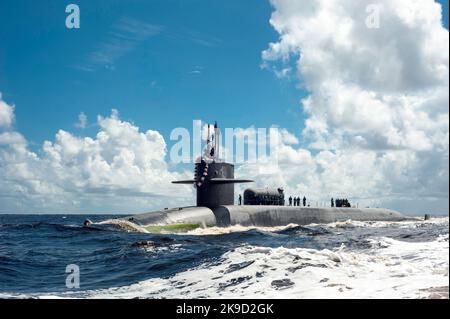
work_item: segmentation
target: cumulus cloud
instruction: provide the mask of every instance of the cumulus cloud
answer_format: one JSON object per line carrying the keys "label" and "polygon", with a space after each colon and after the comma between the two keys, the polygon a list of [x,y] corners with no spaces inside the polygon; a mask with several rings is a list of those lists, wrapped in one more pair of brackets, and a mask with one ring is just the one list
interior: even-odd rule
{"label": "cumulus cloud", "polygon": [[[328,202],[331,197],[346,197],[362,206],[384,206],[411,213],[448,212],[449,176],[448,162],[449,158],[449,34],[442,26],[440,5],[431,0],[377,0],[380,11],[379,28],[368,28],[366,7],[374,1],[329,0],[271,0],[274,9],[270,22],[279,35],[279,39],[262,52],[263,66],[273,71],[280,80],[297,75],[301,86],[310,93],[299,102],[306,116],[301,139],[284,129],[279,130],[277,150],[278,166],[267,163],[248,163],[237,167],[236,176],[256,179],[258,186],[285,186],[288,195],[306,195],[310,202]],[[46,141],[38,152],[32,151],[23,135],[13,130],[14,108],[0,98],[0,207],[5,212],[139,212],[158,207],[193,203],[193,187],[171,185],[169,181],[192,178],[192,172],[178,173],[170,170],[165,159],[167,151],[164,139],[157,131],[142,131],[132,123],[121,120],[116,110],[108,117],[97,117],[99,130],[95,137],[81,137],[60,129],[52,141]],[[159,29],[149,28],[144,36],[156,34]],[[237,134],[246,135],[247,130],[236,130]],[[80,113],[80,127],[86,124]],[[113,60],[124,53],[120,51]]]}
{"label": "cumulus cloud", "polygon": [[440,5],[431,1],[380,1],[380,28],[370,29],[365,24],[367,14],[365,9],[369,1],[302,1],[276,0],[272,3],[276,10],[272,15],[271,23],[280,34],[280,40],[269,47],[262,55],[265,60],[287,60],[292,56],[296,57],[297,68],[305,86],[312,94],[302,101],[303,108],[309,115],[304,132],[313,137],[315,147],[322,148],[332,147],[336,135],[354,144],[353,137],[358,136],[357,143],[367,148],[404,148],[418,150],[428,150],[432,148],[434,140],[438,139],[449,127],[443,116],[448,114],[448,31],[442,27]]}
{"label": "cumulus cloud", "polygon": [[0,129],[3,128],[10,128],[14,120],[14,106],[9,106],[6,102],[2,100],[2,96],[0,92]]}
{"label": "cumulus cloud", "polygon": [[35,212],[39,211],[64,213],[79,212],[112,212],[123,213],[140,212],[170,204],[175,205],[189,200],[192,196],[191,187],[172,185],[171,180],[191,178],[191,173],[179,173],[170,171],[165,160],[167,150],[164,139],[158,131],[149,130],[142,132],[132,123],[120,120],[117,111],[113,110],[109,117],[98,116],[99,131],[95,137],[79,137],[60,129],[56,135],[54,141],[45,141],[38,154],[30,150],[24,137],[19,132],[9,131],[0,134],[0,191],[2,203],[1,207],[4,212]]}
{"label": "cumulus cloud", "polygon": [[[336,1],[316,0],[310,1],[272,0],[274,10],[270,22],[280,36],[278,41],[270,44],[262,54],[263,64],[271,69],[295,68],[302,85],[310,94],[300,102],[307,116],[302,137],[315,152],[313,156],[308,150],[287,148],[285,168],[299,179],[292,181],[281,171],[278,180],[292,186],[293,191],[314,195],[340,193],[360,198],[372,197],[372,201],[392,201],[392,198],[408,200],[438,200],[441,210],[448,210],[448,190],[449,100],[448,96],[449,60],[449,33],[442,25],[440,5],[431,0],[416,1],[390,0],[376,1],[380,10],[379,28],[370,28],[366,25],[367,7],[373,1]],[[299,153],[304,155],[299,162]]]}

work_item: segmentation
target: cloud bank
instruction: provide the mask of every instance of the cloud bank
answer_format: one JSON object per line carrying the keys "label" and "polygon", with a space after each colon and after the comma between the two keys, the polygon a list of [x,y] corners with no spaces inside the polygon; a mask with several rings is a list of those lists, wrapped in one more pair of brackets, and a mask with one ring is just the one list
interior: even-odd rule
{"label": "cloud bank", "polygon": [[[163,207],[163,205],[184,203],[192,197],[192,188],[180,186],[170,185],[172,180],[189,178],[191,174],[171,172],[165,160],[167,151],[164,139],[158,132],[150,130],[142,132],[134,124],[120,120],[117,110],[113,110],[109,117],[98,117],[97,122],[99,129],[95,138],[79,137],[60,129],[55,136],[54,141],[45,141],[38,153],[31,151],[25,138],[6,124],[0,134],[0,191],[1,211],[5,213],[18,212],[73,213],[120,213],[143,212],[153,207]],[[3,117],[13,108],[4,101],[0,101],[0,113],[2,117],[2,123],[10,123],[7,119],[13,119],[13,112],[7,117]],[[169,201],[166,194],[178,194],[176,199],[174,195]]]}
{"label": "cloud bank", "polygon": [[[368,28],[366,24],[368,1],[286,0],[272,0],[273,12],[270,22],[279,35],[279,39],[262,52],[263,65],[272,70],[280,80],[297,74],[299,83],[309,94],[298,103],[307,115],[300,138],[284,129],[280,130],[282,144],[278,145],[278,165],[246,164],[237,167],[236,176],[256,179],[258,186],[285,186],[287,195],[306,196],[311,203],[328,202],[331,197],[346,197],[362,206],[383,206],[409,213],[448,213],[449,181],[449,82],[449,34],[442,26],[440,5],[432,1],[388,0],[376,1],[380,10],[379,28]],[[194,200],[192,187],[169,184],[172,180],[192,178],[192,172],[177,172],[168,168],[166,142],[160,133],[152,130],[142,131],[132,123],[121,120],[116,110],[109,117],[97,117],[98,132],[95,137],[81,137],[60,129],[52,141],[46,141],[38,151],[32,151],[23,135],[14,130],[14,107],[3,100],[0,96],[0,212],[91,213],[134,213],[162,207],[191,204]],[[80,113],[78,128],[86,127],[87,121]],[[145,37],[157,33],[156,29],[144,29]],[[112,62],[101,55],[103,62]]]}
{"label": "cloud bank", "polygon": [[2,96],[0,92],[0,129],[5,128],[9,128],[13,124],[14,118],[14,107],[7,104],[2,100]]}
{"label": "cloud bank", "polygon": [[291,191],[322,199],[325,194],[341,194],[371,205],[391,204],[399,209],[412,206],[418,211],[425,208],[448,212],[449,96],[449,33],[442,25],[440,5],[431,0],[416,1],[400,0],[377,1],[379,12],[379,28],[370,28],[365,24],[369,14],[366,8],[373,1],[272,0],[274,11],[269,22],[279,34],[279,40],[273,43],[262,53],[263,65],[274,70],[278,77],[284,73],[296,72],[300,83],[310,94],[300,102],[307,116],[302,138],[310,143],[308,148],[316,152],[284,146],[281,150],[284,154],[276,182],[291,185]]}

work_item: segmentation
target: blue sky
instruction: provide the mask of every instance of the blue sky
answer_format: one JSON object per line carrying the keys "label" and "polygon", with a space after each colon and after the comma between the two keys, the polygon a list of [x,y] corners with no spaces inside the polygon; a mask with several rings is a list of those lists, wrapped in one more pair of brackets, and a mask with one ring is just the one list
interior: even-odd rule
{"label": "blue sky", "polygon": [[[301,143],[285,148],[290,168],[261,181],[261,185],[292,187],[291,192],[315,194],[321,200],[338,191],[364,200],[376,187],[380,194],[389,193],[382,203],[396,209],[407,206],[421,212],[432,204],[438,212],[448,212],[448,144],[441,145],[449,126],[441,119],[448,118],[448,83],[437,70],[448,74],[448,57],[440,47],[448,46],[448,34],[438,26],[409,25],[406,19],[396,19],[394,24],[378,30],[359,28],[350,38],[334,37],[346,17],[358,21],[366,13],[359,3],[345,2],[349,12],[339,12],[339,1],[335,11],[313,10],[317,21],[322,21],[323,29],[303,23],[305,11],[310,15],[309,0],[302,2],[279,0],[272,6],[269,0],[189,0],[75,0],[81,11],[81,28],[69,30],[65,27],[67,1],[4,0],[0,2],[0,107],[15,114],[12,126],[0,132],[0,177],[6,181],[0,185],[0,196],[7,211],[57,212],[71,206],[74,212],[110,212],[124,209],[138,211],[167,204],[155,204],[158,177],[164,176],[167,183],[182,173],[190,172],[190,165],[175,166],[168,161],[149,168],[144,162],[133,178],[122,180],[136,165],[117,170],[108,156],[113,152],[125,163],[127,150],[137,157],[142,153],[140,147],[152,149],[153,137],[125,150],[103,145],[94,150],[87,145],[79,149],[77,166],[63,150],[84,143],[80,137],[94,137],[100,130],[118,125],[111,116],[101,127],[96,115],[108,117],[113,109],[119,110],[121,120],[133,123],[143,132],[150,129],[161,133],[170,150],[172,143],[169,138],[171,130],[179,126],[191,129],[193,120],[218,121],[222,127],[269,127],[276,125],[294,134]],[[118,199],[108,207],[102,208],[103,198],[124,191],[126,181],[133,201]],[[431,2],[423,2],[423,12],[420,5],[411,6],[417,13],[411,20],[424,18],[435,8]],[[102,157],[110,166],[111,174],[90,166],[90,159]],[[292,67],[291,75],[280,79],[270,68],[275,66]],[[269,21],[274,12],[279,13],[274,19],[293,42],[285,41]],[[301,39],[287,22],[292,16],[307,36]],[[443,24],[448,31],[448,0],[439,0],[443,8]],[[275,58],[268,68],[261,68],[264,49]],[[269,48],[271,42],[290,53],[287,64],[274,48]],[[300,99],[313,97],[313,108],[303,113]],[[259,172],[245,166],[241,173],[258,181]],[[327,43],[335,41],[336,47],[315,46],[314,40],[317,35]],[[76,127],[80,111],[87,115],[87,128]],[[353,97],[370,97],[375,90],[378,100],[367,99],[355,107]],[[387,14],[396,16],[406,4],[395,3]],[[421,113],[414,110],[416,101],[424,101],[425,123]],[[412,103],[403,106],[392,99],[392,91],[399,102],[410,94]],[[71,134],[64,142],[54,136],[62,129]],[[306,81],[313,91],[309,93],[300,87],[299,77]],[[52,153],[42,147],[45,140],[54,142]],[[298,52],[310,48],[301,61],[291,50]],[[362,49],[358,52],[344,50],[349,43]],[[351,154],[355,142],[361,143],[360,153]],[[336,79],[345,85],[341,87],[327,85]],[[326,140],[331,144],[311,147],[311,141],[318,145]],[[117,144],[129,145],[125,135]],[[372,106],[382,109],[379,119]],[[389,52],[392,42],[396,46],[392,56]],[[155,196],[146,201],[141,200],[150,193]],[[158,154],[147,149],[146,157]],[[309,78],[296,72],[309,71]],[[339,108],[334,101],[344,103]],[[328,124],[326,132],[319,130]],[[78,198],[84,190],[86,197]],[[22,149],[36,152],[31,155]]]}
{"label": "blue sky", "polygon": [[[0,91],[7,102],[16,105],[16,128],[33,144],[40,145],[45,139],[52,139],[59,128],[76,132],[74,125],[80,112],[84,112],[92,124],[98,114],[109,115],[111,108],[118,108],[122,119],[131,120],[142,129],[150,128],[160,131],[169,143],[168,137],[173,127],[190,127],[193,119],[213,120],[218,119],[226,126],[237,127],[281,125],[297,135],[303,127],[304,116],[298,102],[307,93],[299,88],[295,79],[278,79],[272,72],[261,68],[261,52],[272,42],[277,41],[278,35],[269,23],[272,10],[269,1],[251,0],[246,1],[162,0],[145,1],[141,0],[121,1],[111,0],[91,1],[77,0],[81,13],[81,28],[70,30],[65,27],[67,1],[43,1],[18,0],[0,2],[0,20],[2,24],[0,31]],[[93,62],[93,54],[112,41],[112,33],[125,18],[155,26],[155,33],[137,41],[130,50],[118,54],[110,63]],[[444,10],[445,24],[448,29],[448,0],[441,0]],[[83,135],[95,134],[97,128],[91,127],[78,134]]]}
{"label": "blue sky", "polygon": [[[16,105],[16,128],[30,141],[40,145],[45,139],[52,139],[59,128],[77,132],[73,125],[82,110],[92,124],[98,114],[109,115],[111,108],[118,108],[122,119],[132,121],[142,129],[152,128],[161,132],[167,139],[173,127],[191,127],[192,119],[219,120],[225,125],[233,127],[247,127],[254,124],[262,128],[276,124],[298,133],[303,125],[299,100],[302,95],[294,80],[278,80],[271,71],[261,68],[261,53],[271,41],[276,41],[278,36],[268,22],[272,11],[268,1],[180,1],[76,1],[81,10],[81,28],[77,30],[65,29],[65,1],[18,1],[2,1],[0,5],[0,18],[2,25],[0,32],[0,89],[5,100]],[[116,54],[110,63],[94,62],[93,56],[109,44],[120,45],[111,34],[127,19],[154,26],[156,32],[134,42],[132,48]],[[96,128],[92,127],[78,134],[95,134]]]}

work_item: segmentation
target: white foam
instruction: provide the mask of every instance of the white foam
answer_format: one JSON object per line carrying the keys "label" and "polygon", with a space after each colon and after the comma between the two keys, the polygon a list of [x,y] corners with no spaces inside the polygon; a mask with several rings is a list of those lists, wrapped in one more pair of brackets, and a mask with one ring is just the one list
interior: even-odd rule
{"label": "white foam", "polygon": [[421,218],[416,217],[416,218],[409,220],[396,222],[390,221],[356,221],[352,220],[340,221],[332,223],[326,224],[312,224],[309,226],[315,226],[320,225],[326,228],[348,228],[353,227],[376,228],[384,228],[392,226],[403,228],[416,228],[420,227],[424,224],[443,225],[449,225],[449,217],[435,217],[428,220],[424,220]]}
{"label": "white foam", "polygon": [[103,221],[98,223],[98,224],[103,225],[113,225],[125,231],[133,232],[137,232],[148,233],[148,231],[144,228],[140,226],[129,221],[118,219],[110,219]]}
{"label": "white foam", "polygon": [[[222,255],[220,264],[212,264],[207,263],[177,274],[170,278],[155,278],[127,286],[73,293],[58,294],[58,297],[107,298],[132,298],[136,297],[149,298],[428,298],[433,293],[431,288],[446,287],[448,299],[449,273],[449,238],[448,233],[431,242],[405,242],[386,237],[369,237],[370,248],[360,251],[353,251],[343,246],[334,250],[323,250],[279,247],[275,248],[245,245],[237,248]],[[428,221],[386,222],[355,222],[351,221],[320,226],[329,227],[387,227],[391,226],[410,227],[419,227],[424,223],[449,224],[447,217]],[[226,229],[221,228],[199,229],[189,233],[193,234],[222,234],[228,232],[249,230],[254,227],[234,226]],[[277,289],[274,280],[289,280],[291,284]],[[235,267],[240,263],[249,263],[245,268]],[[269,228],[265,231],[278,230],[280,228]],[[44,298],[51,298],[50,294],[45,294]]]}
{"label": "white foam", "polygon": [[[247,246],[240,247],[223,255],[223,261],[218,265],[205,264],[178,274],[168,279],[156,278],[128,286],[95,291],[86,292],[85,297],[98,298],[128,298],[137,297],[166,298],[349,298],[426,298],[431,294],[425,290],[435,287],[448,287],[449,265],[449,252],[448,233],[432,242],[404,242],[385,237],[370,239],[371,248],[361,252],[351,252],[343,246],[333,251],[298,248],[294,249]],[[278,289],[272,284],[273,280],[289,279],[293,285]],[[243,262],[252,263],[246,267],[229,273],[229,266]],[[228,285],[239,278],[247,278],[234,285]]]}
{"label": "white foam", "polygon": [[299,226],[295,224],[288,224],[290,225],[283,226],[267,227],[247,226],[235,225],[227,227],[217,227],[197,228],[193,230],[187,232],[187,234],[192,235],[220,235],[239,232],[243,232],[251,230],[256,230],[264,232],[273,232],[280,231],[292,228]]}

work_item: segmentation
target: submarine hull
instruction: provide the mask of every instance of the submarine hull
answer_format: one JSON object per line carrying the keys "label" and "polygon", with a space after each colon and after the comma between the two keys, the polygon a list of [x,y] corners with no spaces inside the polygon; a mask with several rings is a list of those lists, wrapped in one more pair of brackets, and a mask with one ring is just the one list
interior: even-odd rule
{"label": "submarine hull", "polygon": [[[363,221],[398,221],[407,219],[399,213],[392,210],[375,208],[352,208],[344,207],[318,208],[291,206],[271,206],[276,203],[284,205],[284,194],[281,188],[273,192],[266,190],[261,191],[249,189],[244,192],[244,201],[249,203],[256,204],[260,203],[259,198],[271,199],[263,203],[271,205],[234,205],[234,184],[252,182],[252,180],[234,178],[234,165],[221,160],[218,155],[220,130],[215,122],[213,133],[210,135],[210,125],[208,124],[207,144],[205,148],[205,152],[195,164],[194,179],[171,181],[175,184],[190,184],[195,186],[197,191],[197,205],[193,207],[182,207],[141,214],[119,219],[115,224],[123,225],[127,230],[136,226],[142,226],[146,231],[175,230],[186,230],[198,227],[210,227],[214,226],[225,227],[234,225],[268,227],[277,226],[283,226],[291,224],[304,225],[314,223],[329,223],[348,220]],[[88,221],[87,225],[93,223]]]}
{"label": "submarine hull", "polygon": [[373,208],[320,208],[280,206],[229,205],[225,205],[214,208],[200,207],[186,207],[140,214],[129,217],[125,219],[141,226],[156,225],[169,225],[184,224],[197,225],[203,227],[210,227],[214,226],[223,227],[234,225],[268,227],[292,224],[305,225],[313,223],[329,223],[348,220],[363,221],[401,221],[407,219],[400,213],[389,209]]}

